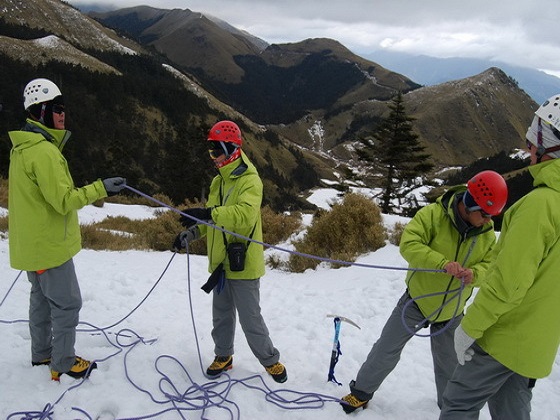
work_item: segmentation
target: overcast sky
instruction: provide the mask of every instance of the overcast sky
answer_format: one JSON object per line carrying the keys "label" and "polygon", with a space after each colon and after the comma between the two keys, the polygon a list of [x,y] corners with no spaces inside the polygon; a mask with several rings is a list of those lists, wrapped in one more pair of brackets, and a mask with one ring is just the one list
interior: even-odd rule
{"label": "overcast sky", "polygon": [[308,38],[325,37],[337,40],[357,54],[373,52],[381,49],[440,57],[464,57],[496,60],[510,64],[540,69],[560,77],[560,43],[557,31],[560,15],[560,0],[312,0],[113,0],[68,0],[73,6],[96,5],[116,9],[140,5],[147,5],[163,9],[181,8],[213,15],[270,43],[297,42]]}

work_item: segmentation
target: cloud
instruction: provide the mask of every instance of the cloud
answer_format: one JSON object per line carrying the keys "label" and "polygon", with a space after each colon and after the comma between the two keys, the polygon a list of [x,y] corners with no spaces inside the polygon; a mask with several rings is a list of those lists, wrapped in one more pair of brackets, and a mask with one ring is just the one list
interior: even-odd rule
{"label": "cloud", "polygon": [[[482,0],[456,1],[426,0],[419,1],[401,0],[304,0],[242,0],[238,1],[216,0],[120,0],[114,3],[113,9],[145,4],[164,9],[180,8],[210,14],[271,43],[297,42],[309,38],[326,37],[335,39],[356,53],[366,53],[381,49],[440,57],[465,57],[497,60],[516,65],[548,69],[552,72],[560,72],[560,49],[556,36],[557,18],[560,14],[560,2],[556,0],[540,0],[537,7],[533,0]],[[85,0],[69,0],[75,6],[108,3],[104,1]]]}

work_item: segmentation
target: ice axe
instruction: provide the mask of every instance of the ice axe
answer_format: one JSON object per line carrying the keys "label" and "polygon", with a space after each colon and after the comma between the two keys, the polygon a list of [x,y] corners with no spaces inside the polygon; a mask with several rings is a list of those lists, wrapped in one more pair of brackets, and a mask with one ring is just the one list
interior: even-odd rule
{"label": "ice axe", "polygon": [[329,370],[328,377],[328,382],[333,382],[341,386],[342,384],[335,379],[334,372],[334,368],[338,361],[339,355],[341,355],[340,345],[339,338],[341,323],[345,322],[356,327],[356,328],[361,329],[357,324],[348,318],[337,315],[328,314],[327,317],[331,317],[334,318],[334,323],[335,333],[334,337],[332,350]]}

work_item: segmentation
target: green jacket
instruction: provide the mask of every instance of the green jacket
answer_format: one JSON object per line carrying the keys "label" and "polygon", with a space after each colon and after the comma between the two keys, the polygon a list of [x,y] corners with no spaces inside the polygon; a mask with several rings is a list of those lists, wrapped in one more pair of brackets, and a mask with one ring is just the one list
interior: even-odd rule
{"label": "green jacket", "polygon": [[[263,193],[263,184],[254,165],[250,161],[246,155],[242,152],[241,158],[219,169],[219,174],[213,180],[211,184],[207,206],[212,208],[212,218],[216,225],[226,230],[248,238],[252,235],[252,239],[262,242],[262,231],[261,208]],[[226,253],[226,246],[224,242],[224,232],[202,224],[198,226],[202,236],[207,235],[207,249],[209,261],[209,272],[211,272],[223,261],[227,279],[256,279],[262,277],[265,272],[264,252],[261,244],[252,242],[248,245],[245,261],[245,269],[241,271],[231,271]],[[248,242],[230,234],[225,234],[226,242]]]}
{"label": "green jacket", "polygon": [[[478,286],[490,262],[490,254],[496,239],[492,221],[479,228],[475,228],[462,220],[456,210],[457,203],[467,188],[463,186],[457,186],[450,189],[433,203],[419,210],[405,228],[401,237],[400,248],[401,254],[411,267],[425,269],[443,269],[448,262],[457,261],[464,267],[469,268],[473,271],[473,283],[464,287],[459,305],[457,299],[449,300],[454,294],[446,294],[421,298],[415,301],[425,317],[434,322],[442,322],[451,319],[454,314],[461,314],[467,299],[471,296],[473,287]],[[460,280],[444,273],[410,271],[406,278],[406,282],[410,296],[415,298],[429,294],[452,290],[460,287]],[[450,302],[439,310],[445,302]]]}
{"label": "green jacket", "polygon": [[81,249],[81,236],[78,221],[77,210],[107,195],[101,179],[82,188],[76,188],[70,175],[67,163],[61,151],[70,136],[70,131],[50,129],[39,123],[29,119],[23,130],[8,132],[12,143],[9,172],[9,245],[11,266],[16,270],[35,271],[57,267],[69,260]]}
{"label": "green jacket", "polygon": [[560,343],[560,158],[529,167],[536,188],[518,201],[505,213],[502,230],[495,250],[496,258],[487,271],[485,284],[479,290],[472,304],[467,309],[462,325],[466,333],[475,339],[484,350],[506,367],[523,376],[531,378],[541,378],[550,374]]}

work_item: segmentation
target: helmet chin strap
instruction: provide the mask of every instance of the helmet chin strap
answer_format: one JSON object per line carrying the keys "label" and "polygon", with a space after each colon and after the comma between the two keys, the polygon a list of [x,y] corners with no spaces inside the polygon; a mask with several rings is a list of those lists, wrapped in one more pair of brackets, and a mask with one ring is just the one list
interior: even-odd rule
{"label": "helmet chin strap", "polygon": [[46,103],[43,103],[41,107],[41,109],[39,121],[40,122],[45,125],[46,106],[47,106]]}
{"label": "helmet chin strap", "polygon": [[227,159],[230,155],[224,142],[222,141],[217,142],[219,143],[223,151],[226,156]]}

